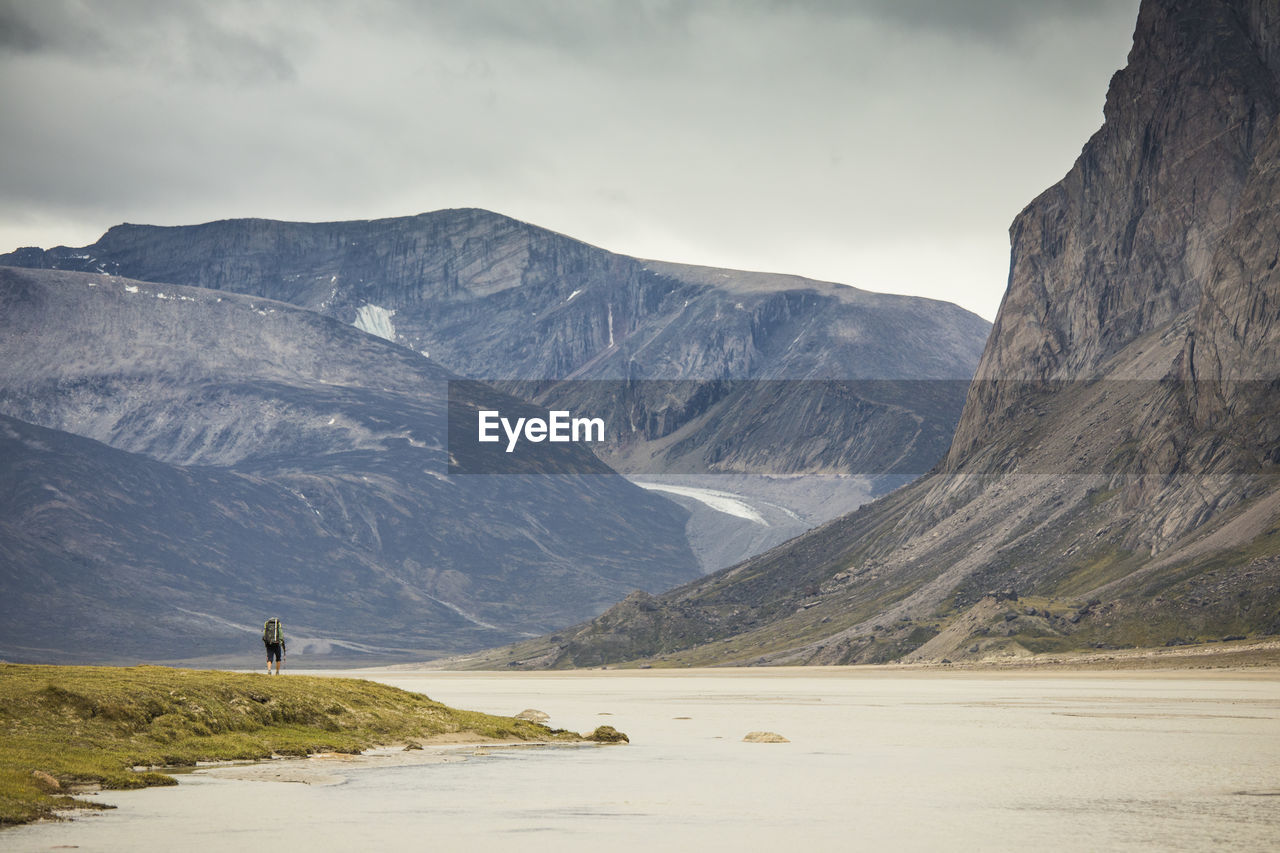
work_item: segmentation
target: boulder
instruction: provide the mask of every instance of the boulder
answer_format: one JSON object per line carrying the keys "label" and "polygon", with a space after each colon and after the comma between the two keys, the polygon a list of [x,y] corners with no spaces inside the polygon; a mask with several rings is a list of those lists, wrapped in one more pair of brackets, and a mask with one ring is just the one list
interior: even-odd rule
{"label": "boulder", "polygon": [[514,718],[540,724],[545,724],[549,721],[550,717],[547,713],[539,710],[530,708],[522,711],[514,716]]}
{"label": "boulder", "polygon": [[626,734],[618,731],[612,726],[603,725],[598,727],[590,733],[583,736],[588,740],[599,743],[629,743],[629,739]]}
{"label": "boulder", "polygon": [[789,739],[775,732],[761,731],[753,731],[744,736],[743,742],[754,743],[790,743]]}

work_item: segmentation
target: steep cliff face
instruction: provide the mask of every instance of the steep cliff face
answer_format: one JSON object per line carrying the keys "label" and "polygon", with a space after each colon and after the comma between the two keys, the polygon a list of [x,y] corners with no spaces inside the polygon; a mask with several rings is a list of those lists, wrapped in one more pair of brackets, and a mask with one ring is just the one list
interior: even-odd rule
{"label": "steep cliff face", "polygon": [[855,662],[904,658],[959,659],[1096,646],[1156,645],[1280,631],[1280,123],[1280,10],[1262,0],[1165,0],[1143,3],[1127,68],[1113,77],[1102,125],[1065,179],[1034,200],[1013,223],[1010,283],[945,464],[938,472],[780,548],[643,604],[643,619],[617,609],[556,644],[524,647],[508,656],[546,665],[662,654],[680,662]]}
{"label": "steep cliff face", "polygon": [[1249,416],[1264,423],[1271,408],[1265,382],[1276,377],[1275,361],[1265,360],[1275,336],[1270,248],[1274,246],[1275,136],[1280,103],[1276,61],[1277,11],[1271,2],[1204,2],[1143,3],[1128,67],[1114,76],[1106,103],[1106,120],[1064,180],[1033,201],[1011,226],[1012,257],[1010,283],[949,454],[948,470],[980,473],[996,456],[1027,455],[1029,444],[1016,449],[1002,432],[1030,404],[1071,408],[1083,382],[1146,381],[1125,391],[1126,407],[1111,406],[1105,419],[1081,417],[1049,434],[1036,429],[1039,445],[1059,453],[1053,470],[1084,475],[1108,474],[1106,488],[1119,488],[1127,511],[1135,513],[1123,539],[1124,547],[1163,550],[1212,516],[1257,495],[1258,481],[1240,476],[1270,455],[1274,435],[1261,427],[1242,434]]}
{"label": "steep cliff face", "polygon": [[[1213,2],[1142,4],[1129,65],[1114,76],[1106,101],[1104,125],[1087,144],[1067,177],[1033,201],[1010,227],[1012,256],[1009,287],[975,377],[980,380],[1081,380],[1117,375],[1111,360],[1141,336],[1182,319],[1198,308],[1221,247],[1235,242],[1228,232],[1241,214],[1241,198],[1248,185],[1259,192],[1253,172],[1280,110],[1274,54],[1276,12],[1273,3]],[[950,455],[957,463],[997,426],[1022,389],[1009,382],[1010,394],[1001,394],[999,383],[977,382]],[[1125,373],[1126,378],[1161,379],[1172,365],[1148,358],[1141,374]]]}
{"label": "steep cliff face", "polygon": [[[1273,123],[1255,158],[1233,222],[1218,245],[1209,276],[1189,332],[1181,378],[1191,381],[1275,381],[1280,358],[1280,248],[1277,244],[1280,223],[1280,123]],[[1215,417],[1212,404],[1200,414],[1209,418]]]}

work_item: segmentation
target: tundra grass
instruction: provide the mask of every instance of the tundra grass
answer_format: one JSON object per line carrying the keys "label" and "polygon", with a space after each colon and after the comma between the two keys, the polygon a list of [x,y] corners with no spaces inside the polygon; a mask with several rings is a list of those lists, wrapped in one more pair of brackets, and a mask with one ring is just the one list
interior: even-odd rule
{"label": "tundra grass", "polygon": [[145,666],[131,668],[0,665],[0,825],[28,822],[77,805],[65,792],[85,783],[113,789],[175,784],[173,778],[152,768],[194,765],[197,761],[265,759],[274,756],[302,756],[322,752],[356,753],[373,746],[429,740],[436,736],[463,733],[483,740],[581,740],[580,736],[521,720],[453,709],[419,694],[367,681],[353,679],[230,673]]}

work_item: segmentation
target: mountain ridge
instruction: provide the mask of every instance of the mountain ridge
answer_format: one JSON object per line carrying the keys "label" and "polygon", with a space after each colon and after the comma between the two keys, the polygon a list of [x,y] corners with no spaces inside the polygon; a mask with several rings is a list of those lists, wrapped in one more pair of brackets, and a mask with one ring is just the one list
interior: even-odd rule
{"label": "mountain ridge", "polygon": [[[869,307],[898,309],[921,305],[946,312],[944,323],[986,332],[987,322],[950,303],[918,297],[874,293],[845,285],[780,274],[745,272],[639,259],[610,252],[564,235],[479,208],[460,208],[387,219],[316,223],[237,218],[189,226],[117,225],[88,247],[24,248],[0,257],[0,264],[105,272],[143,280],[189,285],[273,298],[355,323],[357,308],[378,305],[396,313],[396,341],[415,350],[436,350],[432,359],[471,379],[562,379],[608,349],[611,308],[614,348],[637,329],[637,308],[666,317],[679,311],[674,303],[728,287],[772,298],[793,291],[843,295]],[[454,341],[433,337],[432,328],[454,332],[459,303],[484,302],[494,321],[516,309],[552,315],[535,320],[535,332],[505,328],[521,342],[509,344],[472,331]],[[652,378],[761,378],[744,359],[750,346],[744,341],[738,361],[704,364],[662,362],[674,371],[652,374]],[[969,379],[972,367],[967,354],[952,353],[929,369],[908,374],[913,378]],[[829,374],[829,378],[899,378],[900,358],[881,358],[864,373],[849,375],[847,366]],[[939,352],[936,334],[917,334],[911,344],[928,352]],[[585,321],[589,331],[570,347],[562,335],[567,327]],[[525,340],[538,340],[547,352],[539,357],[520,352]],[[618,371],[593,373],[590,378],[635,378],[634,370]],[[885,339],[874,344],[895,353],[906,349]],[[548,269],[530,266],[536,255],[550,260]],[[969,334],[962,345],[980,350],[982,343]],[[428,309],[448,316],[422,317]],[[799,375],[778,375],[805,379],[812,366]],[[530,294],[522,300],[513,291]]]}
{"label": "mountain ridge", "polygon": [[[629,258],[499,214],[469,207],[384,220],[319,223],[231,220],[192,226],[115,226],[89,248],[22,249],[0,257],[0,263],[97,271],[277,299],[391,339],[466,378],[480,380],[546,408],[591,412],[613,426],[609,441],[595,452],[618,471],[636,477],[705,476],[695,488],[721,490],[715,479],[725,474],[758,508],[781,500],[785,508],[764,526],[695,507],[690,539],[739,543],[739,550],[712,544],[698,550],[705,569],[716,569],[803,531],[930,469],[945,451],[990,324],[967,311],[935,300],[878,294],[792,276],[719,270]],[[899,381],[940,380],[930,393],[885,395],[845,381],[864,379]],[[799,474],[826,476],[822,502],[794,486]],[[764,411],[801,414],[803,442],[795,441],[796,417],[760,417]],[[902,459],[901,470],[885,471],[879,459]]]}

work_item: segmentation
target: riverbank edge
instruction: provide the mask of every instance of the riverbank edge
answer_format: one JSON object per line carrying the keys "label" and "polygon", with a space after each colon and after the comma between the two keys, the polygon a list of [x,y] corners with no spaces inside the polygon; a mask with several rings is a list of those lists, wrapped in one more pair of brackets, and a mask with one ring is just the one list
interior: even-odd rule
{"label": "riverbank edge", "polygon": [[1044,672],[1130,670],[1138,671],[1207,670],[1280,670],[1280,639],[1233,641],[1166,647],[1146,647],[1033,654],[1007,654],[978,660],[901,662],[878,664],[820,665],[728,664],[697,666],[674,665],[659,659],[644,659],[593,667],[555,669],[515,668],[490,664],[484,653],[461,655],[415,663],[390,664],[382,667],[358,667],[361,672],[427,672],[431,671],[508,672],[587,672],[614,671],[635,672],[793,670],[865,672],[963,672],[1040,671]]}
{"label": "riverbank edge", "polygon": [[103,807],[73,796],[86,790],[124,789],[177,784],[165,770],[186,769],[203,762],[250,761],[333,753],[353,755],[379,747],[413,747],[436,744],[584,743],[592,737],[520,719],[451,708],[424,695],[363,679],[182,669],[154,666],[112,667],[0,664],[0,828],[51,818],[68,809]]}

